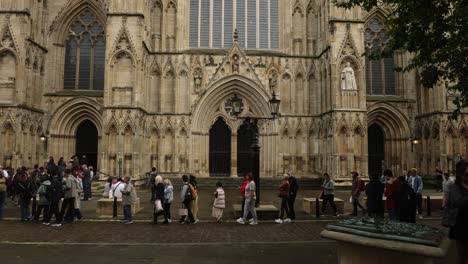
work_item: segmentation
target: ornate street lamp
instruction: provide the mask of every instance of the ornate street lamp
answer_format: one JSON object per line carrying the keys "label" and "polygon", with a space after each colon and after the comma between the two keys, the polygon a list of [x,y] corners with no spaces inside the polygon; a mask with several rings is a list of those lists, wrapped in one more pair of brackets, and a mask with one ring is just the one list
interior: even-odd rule
{"label": "ornate street lamp", "polygon": [[277,98],[275,93],[273,93],[272,97],[269,101],[271,113],[271,117],[241,117],[242,99],[237,96],[235,93],[234,96],[231,100],[232,104],[232,109],[234,116],[238,119],[245,120],[248,129],[252,131],[253,135],[252,143],[251,148],[251,153],[252,165],[251,170],[256,186],[256,208],[260,203],[260,191],[259,150],[260,150],[258,128],[258,123],[263,121],[268,122],[268,121],[276,119],[279,114],[279,106],[281,101]]}
{"label": "ornate street lamp", "polygon": [[43,131],[39,138],[41,142],[41,143],[45,143],[47,140],[47,138],[45,134],[44,133]]}

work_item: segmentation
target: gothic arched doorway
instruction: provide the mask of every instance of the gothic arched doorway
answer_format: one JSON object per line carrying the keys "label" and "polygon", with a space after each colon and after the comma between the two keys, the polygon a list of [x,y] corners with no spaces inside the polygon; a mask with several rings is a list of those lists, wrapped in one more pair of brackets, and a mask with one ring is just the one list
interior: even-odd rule
{"label": "gothic arched doorway", "polygon": [[385,159],[385,136],[383,130],[380,126],[376,124],[372,124],[368,129],[368,169],[369,175],[372,173],[376,173],[381,174]]}
{"label": "gothic arched doorway", "polygon": [[230,176],[231,170],[231,133],[230,129],[222,118],[218,118],[214,124],[211,128],[209,132],[209,170],[210,176]]}
{"label": "gothic arched doorway", "polygon": [[91,165],[95,168],[97,168],[98,148],[98,132],[96,127],[90,120],[86,120],[81,123],[78,127],[76,131],[76,152],[81,162],[83,162],[82,158],[84,154],[86,158],[85,164]]}
{"label": "gothic arched doorway", "polygon": [[248,124],[244,123],[238,128],[237,145],[238,149],[237,154],[237,167],[238,175],[241,176],[245,175],[247,173],[252,171],[252,157],[251,159],[252,151],[252,147],[251,149],[254,133],[254,131],[250,128]]}

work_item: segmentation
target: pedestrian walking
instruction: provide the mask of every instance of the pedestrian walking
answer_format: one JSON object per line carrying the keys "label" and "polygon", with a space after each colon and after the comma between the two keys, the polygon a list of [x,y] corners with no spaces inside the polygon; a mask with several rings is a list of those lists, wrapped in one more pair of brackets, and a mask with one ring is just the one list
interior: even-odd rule
{"label": "pedestrian walking", "polygon": [[462,159],[456,163],[455,183],[450,186],[447,205],[444,214],[442,224],[447,227],[449,227],[449,238],[455,241],[457,251],[456,264],[464,264],[468,263],[468,185],[468,163]]}
{"label": "pedestrian walking", "polygon": [[252,214],[252,219],[249,224],[252,225],[257,225],[257,216],[255,207],[256,197],[256,187],[255,183],[253,179],[252,173],[248,173],[247,178],[248,176],[249,183],[246,187],[245,192],[245,208],[244,213],[242,218],[237,220],[237,222],[241,224],[245,224],[247,222],[247,218],[250,212],[251,216]]}
{"label": "pedestrian walking", "polygon": [[[282,180],[278,188],[278,196],[281,200],[281,204],[280,217],[274,221],[279,224],[286,223],[291,223],[291,220],[289,214],[288,202],[289,194],[289,186],[288,175],[285,175]],[[284,218],[284,217],[286,213],[286,218]]]}
{"label": "pedestrian walking", "polygon": [[[241,210],[241,216],[236,220],[241,220],[244,214],[245,210],[245,190],[250,181],[249,182],[248,175],[247,173],[243,175],[244,181],[242,185],[242,186],[239,187],[239,189],[241,193],[242,197]],[[250,215],[250,211],[247,216],[247,220],[250,221],[252,218],[251,213]]]}
{"label": "pedestrian walking", "polygon": [[369,217],[379,219],[384,219],[384,212],[383,199],[382,201],[385,186],[382,183],[378,174],[376,173],[371,173],[370,180],[366,186],[365,191],[367,198],[367,210]]}
{"label": "pedestrian walking", "polygon": [[289,189],[288,206],[291,221],[294,221],[296,218],[295,210],[294,207],[297,194],[299,187],[296,177],[295,177],[290,173],[292,172],[288,172]]}
{"label": "pedestrian walking", "polygon": [[196,176],[191,174],[189,177],[189,186],[191,190],[193,199],[192,202],[192,213],[195,220],[195,224],[199,222],[198,213],[198,203],[199,199],[197,182],[196,180]]}
{"label": "pedestrian walking", "polygon": [[71,173],[71,169],[66,169],[64,173],[64,177],[62,182],[64,193],[64,199],[62,203],[60,215],[60,219],[62,219],[69,223],[73,222],[74,208],[75,201],[76,195],[76,187],[77,189],[76,181]]}
{"label": "pedestrian walking", "polygon": [[360,201],[362,192],[364,191],[365,185],[364,181],[360,179],[359,175],[360,174],[356,172],[352,172],[352,190],[351,195],[353,207],[353,211],[352,215],[357,217],[358,213],[358,206],[362,211],[363,216],[367,213],[366,208],[362,205]]}
{"label": "pedestrian walking", "polygon": [[216,185],[216,190],[214,193],[214,199],[212,211],[212,217],[214,217],[218,222],[222,222],[223,213],[225,206],[225,192],[224,190],[221,182],[217,182]]}
{"label": "pedestrian walking", "polygon": [[52,189],[50,180],[48,175],[44,174],[45,175],[41,175],[40,179],[41,183],[40,186],[37,191],[39,196],[38,207],[36,213],[34,217],[34,221],[39,222],[39,219],[42,212],[43,215],[43,219],[42,223],[45,225],[50,225],[49,218],[50,220],[49,213],[50,213],[51,195]]}
{"label": "pedestrian walking", "polygon": [[180,199],[182,202],[182,211],[186,211],[186,213],[182,214],[180,219],[179,222],[180,224],[184,224],[186,218],[188,215],[190,223],[194,224],[195,222],[191,209],[192,200],[193,200],[191,191],[188,183],[189,179],[188,175],[183,175],[182,178],[183,184],[181,187],[180,195]]}
{"label": "pedestrian walking", "polygon": [[173,202],[173,186],[170,180],[168,179],[164,179],[164,187],[165,185],[164,194],[164,201],[163,206],[165,219],[166,220],[162,223],[167,224],[172,222],[171,215],[171,205]]}
{"label": "pedestrian walking", "polygon": [[155,179],[155,193],[154,191],[155,197],[152,199],[156,202],[154,202],[153,213],[153,223],[157,225],[158,216],[163,215],[165,220],[167,219],[163,206],[163,202],[165,199],[165,188],[162,177],[158,175]]}
{"label": "pedestrian walking", "polygon": [[8,179],[5,177],[3,173],[0,173],[0,220],[4,219],[3,218],[5,204],[6,200],[7,192]]}
{"label": "pedestrian walking", "polygon": [[422,200],[423,182],[422,177],[417,174],[418,172],[416,168],[412,168],[409,173],[410,177],[410,185],[414,191],[415,195],[417,210],[420,219],[422,219],[423,218],[422,213]]}
{"label": "pedestrian walking", "polygon": [[321,211],[321,214],[324,215],[326,209],[327,203],[330,203],[330,205],[334,211],[334,216],[338,216],[337,208],[334,202],[334,197],[335,183],[330,177],[328,173],[324,173],[324,181],[321,188],[322,188],[322,194],[323,203]]}
{"label": "pedestrian walking", "polygon": [[136,202],[137,198],[137,196],[135,188],[132,183],[130,177],[128,177],[128,176],[124,178],[124,184],[125,184],[124,188],[120,191],[122,195],[123,217],[122,223],[127,224],[132,224],[133,222],[132,209],[132,204]]}
{"label": "pedestrian walking", "polygon": [[388,169],[387,169],[383,171],[386,178],[385,191],[384,193],[386,198],[386,205],[388,213],[389,219],[393,221],[398,221],[398,211],[396,200],[399,188],[401,183],[399,179],[394,177],[392,171]]}

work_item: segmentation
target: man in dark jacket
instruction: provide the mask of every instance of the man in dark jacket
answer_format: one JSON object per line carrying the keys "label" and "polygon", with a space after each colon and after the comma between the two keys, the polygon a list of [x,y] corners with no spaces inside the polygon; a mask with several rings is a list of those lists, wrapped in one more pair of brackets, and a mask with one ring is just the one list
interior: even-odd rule
{"label": "man in dark jacket", "polygon": [[377,173],[372,173],[370,176],[370,181],[366,186],[365,190],[367,197],[367,209],[369,217],[384,219],[384,208],[382,199],[384,191],[384,186],[381,182]]}
{"label": "man in dark jacket", "polygon": [[416,203],[415,192],[408,183],[405,176],[400,176],[399,178],[400,182],[400,186],[398,191],[396,195],[396,204],[398,211],[399,221],[404,222],[415,223]]}
{"label": "man in dark jacket", "polygon": [[92,196],[91,183],[91,174],[89,169],[86,165],[82,165],[83,174],[83,178],[82,180],[83,186],[84,196],[82,200],[84,201],[88,201],[91,197]]}
{"label": "man in dark jacket", "polygon": [[62,198],[63,194],[63,189],[62,178],[58,172],[57,173],[57,174],[52,175],[51,184],[51,199],[50,212],[49,212],[47,221],[49,224],[52,217],[53,216],[55,216],[55,224],[50,225],[56,227],[62,226],[61,225],[62,219],[60,213],[59,207],[61,198]]}
{"label": "man in dark jacket", "polygon": [[293,221],[296,219],[295,214],[294,205],[299,187],[297,183],[297,179],[293,176],[292,176],[290,172],[288,172],[289,190],[288,206],[289,208],[290,219]]}

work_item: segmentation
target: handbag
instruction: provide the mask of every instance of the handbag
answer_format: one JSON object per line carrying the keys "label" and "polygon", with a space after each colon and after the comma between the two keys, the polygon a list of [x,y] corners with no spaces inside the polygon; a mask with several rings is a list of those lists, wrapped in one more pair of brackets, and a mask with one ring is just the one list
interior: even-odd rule
{"label": "handbag", "polygon": [[188,214],[188,210],[186,208],[182,208],[180,209],[179,210],[179,216],[187,216]]}
{"label": "handbag", "polygon": [[157,199],[155,202],[155,212],[158,213],[162,211],[163,211],[163,209],[162,205],[161,200]]}
{"label": "handbag", "polygon": [[323,201],[324,195],[324,190],[322,190],[320,194],[319,199],[322,199]]}

